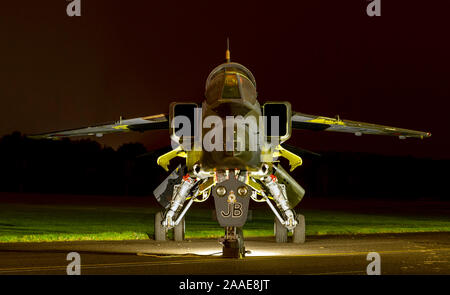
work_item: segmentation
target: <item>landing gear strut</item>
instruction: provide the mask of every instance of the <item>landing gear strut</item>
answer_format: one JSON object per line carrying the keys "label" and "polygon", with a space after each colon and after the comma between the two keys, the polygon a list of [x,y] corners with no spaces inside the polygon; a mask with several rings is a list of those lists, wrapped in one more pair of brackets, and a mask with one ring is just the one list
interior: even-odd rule
{"label": "landing gear strut", "polygon": [[234,227],[225,227],[225,236],[220,240],[223,246],[223,257],[228,258],[244,258],[246,253],[244,244],[244,240],[242,228]]}

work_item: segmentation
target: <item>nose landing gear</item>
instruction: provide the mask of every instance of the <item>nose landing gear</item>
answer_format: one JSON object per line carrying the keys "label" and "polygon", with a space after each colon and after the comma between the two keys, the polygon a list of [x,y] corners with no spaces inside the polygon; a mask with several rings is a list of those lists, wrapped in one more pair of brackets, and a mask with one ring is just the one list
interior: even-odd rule
{"label": "nose landing gear", "polygon": [[223,250],[222,254],[224,258],[244,258],[246,252],[244,244],[244,240],[242,228],[234,227],[225,227],[225,236],[220,239],[220,241],[223,246]]}

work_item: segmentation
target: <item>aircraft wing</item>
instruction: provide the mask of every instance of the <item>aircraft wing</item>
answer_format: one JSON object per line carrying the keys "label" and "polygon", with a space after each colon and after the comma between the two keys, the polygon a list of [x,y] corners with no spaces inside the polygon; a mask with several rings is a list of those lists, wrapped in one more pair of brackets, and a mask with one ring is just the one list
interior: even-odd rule
{"label": "aircraft wing", "polygon": [[169,125],[168,121],[168,116],[165,114],[160,114],[156,115],[137,118],[120,120],[116,122],[102,124],[76,129],[66,130],[29,136],[27,137],[39,139],[43,138],[52,139],[56,139],[65,137],[84,136],[95,136],[100,137],[105,134],[126,132],[133,131],[142,131],[164,129],[168,129]]}
{"label": "aircraft wing", "polygon": [[339,117],[335,118],[331,118],[320,116],[310,115],[297,112],[292,112],[292,128],[295,129],[322,131],[322,130],[339,132],[353,133],[358,136],[365,134],[373,134],[382,135],[397,136],[402,139],[409,137],[418,138],[423,138],[430,137],[432,133],[392,127],[361,122],[346,120],[341,120]]}

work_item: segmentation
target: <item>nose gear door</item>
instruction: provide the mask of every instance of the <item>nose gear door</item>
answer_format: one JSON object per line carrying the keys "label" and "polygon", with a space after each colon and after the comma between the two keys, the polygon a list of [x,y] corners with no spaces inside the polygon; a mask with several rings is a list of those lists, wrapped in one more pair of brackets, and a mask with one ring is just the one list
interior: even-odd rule
{"label": "nose gear door", "polygon": [[180,164],[153,192],[156,199],[160,204],[162,206],[167,209],[170,205],[171,199],[172,201],[173,195],[174,185],[181,183],[183,177],[186,173],[186,166]]}
{"label": "nose gear door", "polygon": [[233,178],[229,179],[219,183],[212,189],[212,196],[213,194],[216,209],[217,219],[219,223],[222,227],[228,227],[232,226],[237,227],[242,227],[245,223],[247,219],[250,195],[252,191],[251,187],[240,181]]}

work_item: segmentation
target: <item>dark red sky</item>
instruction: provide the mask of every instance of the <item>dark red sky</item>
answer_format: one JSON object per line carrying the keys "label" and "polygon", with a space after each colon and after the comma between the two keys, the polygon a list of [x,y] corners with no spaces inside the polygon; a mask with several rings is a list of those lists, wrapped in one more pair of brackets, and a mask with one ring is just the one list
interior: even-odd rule
{"label": "dark red sky", "polygon": [[[401,141],[395,138],[295,131],[290,143],[314,150],[360,151],[426,157],[449,158],[449,142],[450,56],[449,30],[450,26],[450,5],[448,1],[382,0],[382,17],[369,18],[365,11],[368,2],[364,0],[329,1],[324,0],[284,1],[154,1],[82,0],[82,16],[69,18],[65,11],[68,2],[61,0],[46,1],[3,1],[0,7],[0,100],[0,136],[18,129],[25,134],[72,128],[118,119],[120,115],[129,118],[166,112],[171,101],[202,101],[204,84],[210,70],[223,61],[227,35],[231,41],[232,59],[247,66],[255,74],[260,100],[290,100],[295,111],[326,116],[338,115],[342,118],[433,132],[432,139]],[[160,147],[170,143],[165,131],[131,135],[106,136],[99,142],[116,146],[125,142],[141,140],[149,147]]]}

